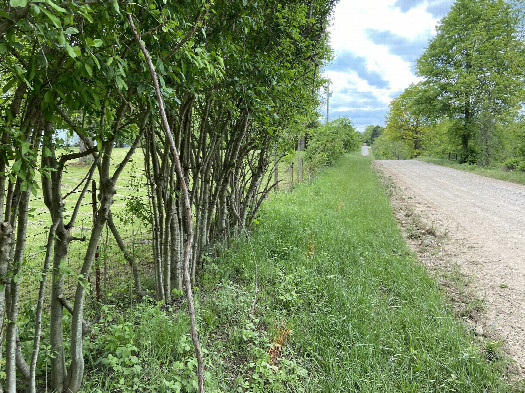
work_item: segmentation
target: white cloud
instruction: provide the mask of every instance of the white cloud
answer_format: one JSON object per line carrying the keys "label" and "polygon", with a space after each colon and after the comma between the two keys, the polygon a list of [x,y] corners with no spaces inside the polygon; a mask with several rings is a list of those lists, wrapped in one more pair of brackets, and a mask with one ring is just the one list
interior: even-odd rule
{"label": "white cloud", "polygon": [[[388,104],[402,90],[419,80],[413,72],[413,65],[402,58],[390,52],[386,44],[376,43],[371,40],[368,33],[371,29],[388,32],[411,41],[427,40],[435,34],[435,26],[439,21],[426,10],[428,0],[404,13],[399,8],[395,6],[396,0],[341,0],[336,7],[333,24],[330,29],[331,35],[331,44],[336,56],[349,51],[358,56],[366,59],[366,67],[370,72],[374,72],[382,76],[389,84],[388,89],[381,89],[371,85],[349,68],[348,72],[332,71],[327,70],[324,75],[332,81],[333,97],[330,102],[339,103],[338,112],[343,112],[344,102],[351,95],[358,96],[362,93],[372,94],[385,105],[385,114],[388,110]],[[352,89],[354,93],[341,93]],[[355,109],[354,104],[346,108]]]}
{"label": "white cloud", "polygon": [[359,111],[367,112],[378,111],[384,109],[383,107],[340,107],[330,111],[333,112],[340,112]]}

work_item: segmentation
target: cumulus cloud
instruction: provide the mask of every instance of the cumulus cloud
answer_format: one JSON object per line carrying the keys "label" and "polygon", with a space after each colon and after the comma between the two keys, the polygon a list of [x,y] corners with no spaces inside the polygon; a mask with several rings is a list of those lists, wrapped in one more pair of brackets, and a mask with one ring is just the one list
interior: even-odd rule
{"label": "cumulus cloud", "polygon": [[371,41],[378,45],[383,45],[387,47],[389,52],[390,53],[399,57],[413,65],[424,51],[428,44],[428,38],[423,36],[417,37],[414,39],[409,39],[400,35],[384,30],[370,29],[366,29],[366,33]]}
{"label": "cumulus cloud", "polygon": [[355,72],[359,78],[365,80],[369,85],[381,89],[389,88],[389,83],[382,74],[374,70],[370,70],[368,67],[368,60],[364,57],[355,55],[355,54],[349,51],[342,51],[332,63],[329,68],[329,70],[337,72]]}
{"label": "cumulus cloud", "polygon": [[369,124],[383,125],[390,101],[412,83],[418,82],[414,69],[415,62],[427,45],[429,40],[435,33],[435,27],[441,17],[448,12],[453,0],[371,0],[363,1],[341,0],[336,7],[333,26],[331,28],[331,43],[335,53],[335,59],[324,71],[324,76],[332,81],[331,89],[333,93],[330,104],[334,114],[331,118],[347,115],[356,125],[363,124],[360,128],[364,129]]}

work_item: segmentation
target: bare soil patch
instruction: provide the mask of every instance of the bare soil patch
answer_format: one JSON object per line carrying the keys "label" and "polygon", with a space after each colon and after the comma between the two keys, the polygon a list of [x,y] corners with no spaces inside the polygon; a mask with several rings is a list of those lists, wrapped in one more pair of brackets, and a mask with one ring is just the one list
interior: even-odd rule
{"label": "bare soil patch", "polygon": [[[373,165],[391,185],[392,201],[396,216],[409,244],[417,253],[420,260],[445,288],[458,315],[470,325],[477,336],[500,342],[503,350],[516,362],[511,367],[520,378],[525,377],[525,186],[501,181],[418,161],[375,161]],[[486,351],[492,351],[493,346],[486,346]],[[492,352],[486,356],[493,356]]]}

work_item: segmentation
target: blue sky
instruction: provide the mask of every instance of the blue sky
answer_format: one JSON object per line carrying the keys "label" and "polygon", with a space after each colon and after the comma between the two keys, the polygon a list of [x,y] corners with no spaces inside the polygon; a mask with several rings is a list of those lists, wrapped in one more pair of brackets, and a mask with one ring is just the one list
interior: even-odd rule
{"label": "blue sky", "polygon": [[[411,84],[419,80],[415,74],[415,64],[417,59],[424,51],[429,41],[435,34],[435,27],[441,18],[447,14],[454,0],[340,0],[335,10],[333,23],[330,30],[332,47],[336,57],[323,73],[332,82],[330,89],[333,93],[330,99],[330,119],[347,116],[361,132],[368,125],[384,125],[389,103]],[[326,105],[320,112],[326,114]]]}

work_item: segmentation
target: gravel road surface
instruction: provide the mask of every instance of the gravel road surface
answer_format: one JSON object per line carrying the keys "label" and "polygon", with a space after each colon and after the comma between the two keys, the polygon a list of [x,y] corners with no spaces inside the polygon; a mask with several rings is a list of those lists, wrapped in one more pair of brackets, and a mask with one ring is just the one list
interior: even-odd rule
{"label": "gravel road surface", "polygon": [[361,151],[362,156],[368,156],[369,154],[369,148],[371,147],[364,145],[363,144]]}
{"label": "gravel road surface", "polygon": [[516,362],[517,372],[523,376],[525,371],[525,186],[488,178],[449,168],[418,161],[375,161],[373,165],[394,181],[395,185],[408,195],[408,202],[420,218],[430,224],[446,231],[449,263],[456,264],[471,281],[470,285],[475,295],[484,300],[483,326],[475,333],[501,339],[503,347]]}

